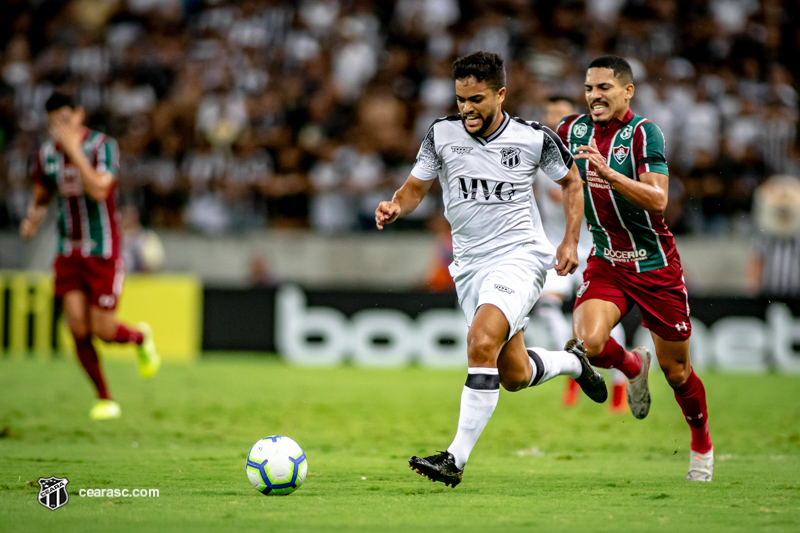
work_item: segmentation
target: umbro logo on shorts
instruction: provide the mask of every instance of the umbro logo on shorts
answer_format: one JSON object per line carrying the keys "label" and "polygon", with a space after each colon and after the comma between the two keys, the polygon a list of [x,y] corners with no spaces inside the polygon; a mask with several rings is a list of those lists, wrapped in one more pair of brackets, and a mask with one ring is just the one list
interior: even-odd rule
{"label": "umbro logo on shorts", "polygon": [[686,321],[675,324],[675,327],[678,332],[687,332],[688,330],[688,326],[686,322],[684,322]]}
{"label": "umbro logo on shorts", "polygon": [[452,151],[457,154],[469,154],[473,148],[471,147],[456,146],[452,146]]}
{"label": "umbro logo on shorts", "polygon": [[494,284],[495,289],[508,294],[513,294],[514,290],[510,288],[500,284]]}

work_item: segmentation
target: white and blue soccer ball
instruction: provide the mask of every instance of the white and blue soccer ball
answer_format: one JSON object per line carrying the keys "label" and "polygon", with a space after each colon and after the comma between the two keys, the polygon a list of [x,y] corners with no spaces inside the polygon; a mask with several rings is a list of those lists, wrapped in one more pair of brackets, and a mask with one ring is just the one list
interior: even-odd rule
{"label": "white and blue soccer ball", "polygon": [[246,471],[248,478],[254,487],[264,495],[289,495],[302,485],[307,474],[308,464],[305,452],[294,440],[286,436],[275,435],[263,438],[254,444],[248,455],[246,465]]}

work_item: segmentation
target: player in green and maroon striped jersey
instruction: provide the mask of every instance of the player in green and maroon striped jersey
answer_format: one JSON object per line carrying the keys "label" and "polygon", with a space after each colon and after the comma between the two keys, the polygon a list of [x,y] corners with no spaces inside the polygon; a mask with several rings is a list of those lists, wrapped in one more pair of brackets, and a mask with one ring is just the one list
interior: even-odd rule
{"label": "player in green and maroon striped jersey", "polygon": [[116,180],[119,164],[117,144],[114,139],[83,126],[84,112],[70,97],[61,93],[54,93],[46,103],[49,130],[53,138],[44,143],[38,152],[33,171],[34,191],[27,215],[19,230],[24,240],[33,237],[44,219],[50,199],[56,195],[58,207],[58,252],[55,262],[55,296],[61,300],[69,328],[74,338],[79,359],[96,388],[98,400],[89,413],[92,419],[118,418],[121,414],[119,406],[110,397],[92,340],[93,335],[107,342],[137,344],[141,375],[151,377],[158,370],[160,363],[149,326],[143,322],[135,328],[118,321],[115,310],[121,293],[124,274],[116,210]]}
{"label": "player in green and maroon striped jersey", "polygon": [[711,481],[713,474],[713,449],[708,427],[708,417],[704,386],[691,367],[689,356],[690,325],[688,300],[680,260],[673,237],[662,216],[667,204],[669,175],[661,130],[655,124],[631,111],[630,103],[635,91],[631,66],[619,56],[607,55],[594,60],[586,71],[585,96],[590,113],[566,117],[558,127],[558,133],[573,153],[584,180],[584,209],[594,244],[576,300],[573,321],[574,334],[583,340],[593,365],[619,369],[629,378],[628,397],[630,408],[636,418],[644,418],[649,411],[650,399],[647,376],[652,355],[643,346],[629,352],[609,337],[610,331],[635,304],[641,309],[644,326],[650,329],[658,361],[691,429],[690,466],[686,480]]}

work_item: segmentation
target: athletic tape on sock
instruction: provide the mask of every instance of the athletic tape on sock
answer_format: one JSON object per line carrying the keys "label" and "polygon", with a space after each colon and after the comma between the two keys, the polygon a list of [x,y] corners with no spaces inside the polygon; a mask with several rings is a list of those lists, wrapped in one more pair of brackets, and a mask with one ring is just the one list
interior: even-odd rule
{"label": "athletic tape on sock", "polygon": [[465,386],[475,390],[494,390],[499,389],[499,370],[495,367],[470,367],[468,370],[468,375]]}
{"label": "athletic tape on sock", "polygon": [[531,349],[527,349],[527,352],[533,364],[535,370],[535,374],[529,384],[529,387],[537,385],[541,379],[544,373],[544,363],[541,358],[536,352]]}
{"label": "athletic tape on sock", "polygon": [[498,374],[468,374],[465,385],[467,387],[474,390],[499,390],[499,385],[500,383]]}

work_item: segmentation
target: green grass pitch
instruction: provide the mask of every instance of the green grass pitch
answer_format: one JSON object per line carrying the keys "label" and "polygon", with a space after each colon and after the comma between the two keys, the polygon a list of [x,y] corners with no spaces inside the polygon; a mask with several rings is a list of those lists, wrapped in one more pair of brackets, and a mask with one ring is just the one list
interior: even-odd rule
{"label": "green grass pitch", "polygon": [[[298,369],[267,358],[211,357],[192,365],[166,364],[152,382],[139,381],[133,362],[106,362],[106,373],[112,392],[123,408],[121,420],[97,422],[87,420],[93,392],[77,363],[69,356],[49,362],[0,358],[0,531],[495,531],[800,531],[800,376],[700,373],[706,385],[717,461],[713,483],[686,483],[689,432],[670,390],[656,367],[651,376],[653,407],[647,420],[637,421],[630,415],[613,415],[584,397],[576,409],[561,408],[562,379],[519,393],[502,392],[498,408],[473,453],[460,486],[454,489],[422,479],[407,467],[407,457],[446,448],[453,436],[465,372],[420,369],[382,370],[354,368]],[[251,487],[245,473],[245,455],[258,438],[277,433],[292,436],[306,450],[310,471],[303,487],[288,497],[264,497]],[[53,512],[37,503],[38,477],[67,476],[70,502]],[[159,498],[79,497],[81,488],[158,488]]]}

